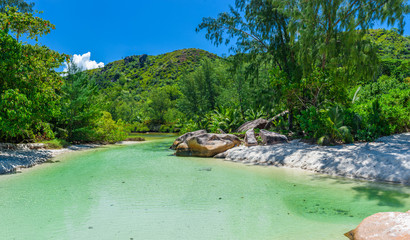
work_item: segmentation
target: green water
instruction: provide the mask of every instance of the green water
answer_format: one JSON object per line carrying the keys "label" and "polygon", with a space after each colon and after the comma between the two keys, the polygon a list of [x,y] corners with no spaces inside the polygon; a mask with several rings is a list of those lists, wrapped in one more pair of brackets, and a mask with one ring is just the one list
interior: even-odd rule
{"label": "green water", "polygon": [[342,235],[356,226],[364,218],[379,211],[405,211],[410,209],[410,188],[401,186],[331,178],[292,169],[255,167],[213,159],[187,158],[175,157],[168,148],[173,139],[156,137],[154,141],[135,145],[112,147],[70,154],[55,160],[60,162],[39,166],[19,174],[0,176],[0,239],[184,239],[347,239]]}

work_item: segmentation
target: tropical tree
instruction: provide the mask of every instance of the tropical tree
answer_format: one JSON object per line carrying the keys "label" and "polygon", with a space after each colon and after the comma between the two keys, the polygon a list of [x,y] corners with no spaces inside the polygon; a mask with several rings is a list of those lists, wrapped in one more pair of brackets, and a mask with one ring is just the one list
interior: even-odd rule
{"label": "tropical tree", "polygon": [[31,14],[18,12],[18,8],[10,8],[6,13],[0,13],[0,32],[1,36],[0,43],[0,100],[0,136],[1,140],[16,141],[37,137],[44,138],[53,138],[53,133],[51,127],[48,123],[58,112],[58,103],[59,97],[58,93],[62,84],[62,78],[54,69],[58,68],[68,57],[44,46],[24,44],[11,36],[9,32],[17,29],[21,29],[34,39],[39,35],[48,33],[52,27],[51,24],[43,25],[38,24],[43,21],[36,18]]}
{"label": "tropical tree", "polygon": [[61,89],[62,95],[60,102],[61,107],[60,112],[61,113],[58,117],[59,126],[67,131],[67,136],[63,136],[70,141],[89,141],[94,137],[93,124],[100,115],[100,111],[98,106],[95,101],[96,85],[89,81],[86,73],[73,63],[69,63],[68,66],[67,76],[65,78],[64,84]]}
{"label": "tropical tree", "polygon": [[151,121],[155,124],[164,124],[165,122],[165,115],[167,111],[171,108],[172,108],[172,102],[168,93],[165,88],[156,88],[149,92],[146,104],[147,109],[147,113],[150,118]]}
{"label": "tropical tree", "polygon": [[[18,42],[20,38],[24,33],[29,39],[32,39],[38,42],[38,37],[48,34],[53,29],[55,29],[55,25],[51,24],[50,21],[42,19],[36,16],[30,12],[23,12],[25,13],[20,12],[18,8],[14,7],[10,7],[6,12],[0,12],[0,25],[1,29],[5,30],[14,34]],[[40,11],[36,13],[41,13]]]}
{"label": "tropical tree", "polygon": [[183,96],[180,102],[180,107],[182,111],[191,117],[195,115],[203,116],[207,113],[215,109],[217,102],[218,94],[217,86],[221,79],[218,79],[218,75],[215,70],[215,65],[208,59],[204,59],[201,63],[200,67],[195,71],[182,77],[180,85],[181,91]]}
{"label": "tropical tree", "polygon": [[35,4],[34,2],[29,3],[23,0],[0,0],[0,12],[6,12],[6,8],[7,6],[11,7],[15,7],[19,9],[21,13],[22,12],[25,13],[29,12],[33,12],[33,8]]}
{"label": "tropical tree", "polygon": [[[245,53],[253,59],[259,66],[261,61],[273,63],[274,86],[276,90],[273,94],[281,96],[290,111],[290,121],[293,112],[306,108],[308,103],[319,99],[343,103],[347,98],[347,87],[361,81],[365,82],[372,79],[377,58],[375,54],[376,50],[369,41],[364,39],[364,35],[375,21],[387,22],[388,26],[398,25],[398,31],[402,33],[404,26],[404,15],[409,12],[409,6],[406,0],[332,0],[314,0],[310,1],[298,0],[236,0],[229,13],[220,13],[217,18],[204,18],[197,31],[206,30],[206,38],[212,41],[215,45],[229,44],[232,40],[236,42],[231,49],[239,53]],[[309,79],[314,79],[318,72],[325,78],[311,85]],[[318,90],[312,94],[311,89]]]}

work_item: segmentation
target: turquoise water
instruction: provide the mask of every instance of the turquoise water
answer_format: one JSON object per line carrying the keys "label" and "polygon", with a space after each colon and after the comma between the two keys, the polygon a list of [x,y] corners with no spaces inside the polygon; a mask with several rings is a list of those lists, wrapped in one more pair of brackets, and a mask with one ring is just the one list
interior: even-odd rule
{"label": "turquoise water", "polygon": [[223,239],[347,239],[342,235],[356,226],[364,218],[379,211],[406,211],[410,209],[410,188],[397,185],[381,184],[327,177],[292,169],[250,166],[213,159],[175,157],[169,147],[173,139],[157,137],[153,141],[129,146],[119,146],[74,153],[55,159],[60,162],[42,165],[15,175],[0,176],[0,239]]}

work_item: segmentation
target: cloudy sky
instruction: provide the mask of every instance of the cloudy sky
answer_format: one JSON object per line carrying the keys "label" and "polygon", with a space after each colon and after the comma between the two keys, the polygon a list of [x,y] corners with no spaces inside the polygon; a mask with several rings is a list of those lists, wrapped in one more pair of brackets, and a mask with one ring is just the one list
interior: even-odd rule
{"label": "cloudy sky", "polygon": [[[83,70],[87,70],[104,67],[105,64],[102,62],[97,63],[95,60],[91,60],[91,52],[87,52],[87,53],[80,55],[82,54],[74,54],[72,60],[70,61],[76,65],[73,66],[77,66],[79,69]],[[64,67],[63,71],[66,72],[68,71],[69,64],[65,63],[65,67]]]}
{"label": "cloudy sky", "polygon": [[[228,11],[229,5],[233,5],[235,0],[124,0],[120,1],[104,0],[95,1],[75,0],[31,0],[36,4],[34,9],[45,12],[39,16],[50,21],[56,25],[56,29],[46,36],[41,38],[40,42],[59,52],[72,55],[77,54],[76,60],[81,60],[81,64],[85,67],[96,67],[132,55],[146,54],[155,55],[185,48],[200,48],[219,55],[228,54],[228,47],[223,46],[217,47],[205,39],[204,32],[196,33],[195,29],[204,17],[216,17],[218,13]],[[406,25],[405,35],[410,35],[410,25]],[[406,21],[410,23],[410,17],[408,16]]]}

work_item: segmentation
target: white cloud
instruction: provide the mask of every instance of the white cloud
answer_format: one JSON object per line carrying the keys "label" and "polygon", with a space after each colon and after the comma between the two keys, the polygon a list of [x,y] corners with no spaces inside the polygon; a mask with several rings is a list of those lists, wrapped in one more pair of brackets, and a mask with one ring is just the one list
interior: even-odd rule
{"label": "white cloud", "polygon": [[[87,70],[104,67],[104,63],[103,62],[97,63],[96,61],[92,60],[90,60],[91,53],[89,52],[82,55],[80,55],[74,54],[72,60],[71,58],[71,62],[75,64],[77,66],[82,70]],[[68,68],[68,64],[64,62],[65,66],[63,72],[67,72]]]}

